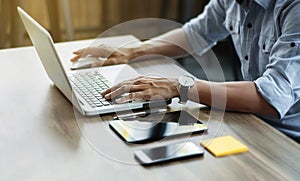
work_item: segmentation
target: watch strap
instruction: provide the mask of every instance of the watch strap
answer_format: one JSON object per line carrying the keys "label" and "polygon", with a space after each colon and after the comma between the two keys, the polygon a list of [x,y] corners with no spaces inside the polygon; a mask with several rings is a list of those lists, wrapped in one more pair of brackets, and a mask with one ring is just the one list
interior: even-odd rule
{"label": "watch strap", "polygon": [[185,104],[188,100],[188,93],[189,87],[186,87],[180,86],[179,99],[179,103],[181,104]]}

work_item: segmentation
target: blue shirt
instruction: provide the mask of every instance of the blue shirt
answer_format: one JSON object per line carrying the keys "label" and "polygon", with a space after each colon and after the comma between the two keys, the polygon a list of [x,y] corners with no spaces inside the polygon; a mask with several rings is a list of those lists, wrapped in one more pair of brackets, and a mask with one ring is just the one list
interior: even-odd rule
{"label": "blue shirt", "polygon": [[[256,85],[258,91],[268,103],[274,107],[280,115],[280,119],[270,119],[264,118],[264,120],[289,136],[300,139],[300,76],[296,74],[300,72],[300,0],[254,0],[249,4],[245,0],[241,5],[235,0],[211,0],[202,14],[188,22],[183,27],[185,33],[189,41],[195,52],[200,55],[217,43],[217,41],[225,38],[229,35],[231,35],[235,48],[241,63],[241,70],[244,80],[249,81],[253,81]],[[205,42],[198,40],[203,38]]]}

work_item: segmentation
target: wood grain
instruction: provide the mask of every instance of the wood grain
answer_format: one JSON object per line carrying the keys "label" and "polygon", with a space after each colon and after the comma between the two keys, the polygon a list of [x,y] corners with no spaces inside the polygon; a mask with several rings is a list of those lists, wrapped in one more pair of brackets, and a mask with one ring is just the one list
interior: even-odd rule
{"label": "wood grain", "polygon": [[[114,114],[90,117],[82,117],[59,91],[51,83],[41,65],[33,48],[29,47],[16,49],[0,50],[1,83],[0,120],[0,160],[1,180],[146,180],[298,180],[300,176],[300,146],[253,115],[228,112],[223,117],[221,112],[207,108],[192,107],[183,107],[204,121],[209,127],[208,133],[165,139],[156,142],[144,144],[127,144],[108,128],[108,122]],[[206,151],[203,157],[145,167],[139,165],[133,156],[133,152],[138,149],[173,143],[182,142],[189,140],[199,145],[200,140],[224,135],[231,135],[249,147],[249,151],[245,153],[217,158]],[[181,109],[175,102],[170,108],[172,110]],[[147,71],[145,67],[136,65],[140,70]],[[69,51],[67,42],[62,45]],[[155,72],[150,65],[148,72]],[[166,66],[167,62],[162,62],[162,68]],[[171,61],[168,66],[174,66]],[[153,68],[159,65],[153,65]]]}

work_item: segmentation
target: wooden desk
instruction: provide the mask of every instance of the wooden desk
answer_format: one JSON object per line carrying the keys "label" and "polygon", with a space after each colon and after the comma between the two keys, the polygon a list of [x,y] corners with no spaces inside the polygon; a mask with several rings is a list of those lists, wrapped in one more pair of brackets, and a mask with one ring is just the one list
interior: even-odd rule
{"label": "wooden desk", "polygon": [[[112,115],[89,117],[82,117],[67,100],[49,81],[35,52],[32,47],[0,50],[0,70],[1,84],[0,119],[1,123],[0,130],[0,180],[158,180],[296,180],[300,178],[300,146],[282,134],[252,115],[227,112],[224,117],[216,115],[207,123],[209,127],[208,133],[186,137],[164,139],[158,142],[145,144],[126,144],[113,133],[108,126],[108,120]],[[188,139],[198,144],[199,140],[222,135],[232,135],[249,147],[249,151],[245,153],[221,158],[216,158],[206,151],[203,158],[196,158],[148,167],[139,166],[133,156],[133,150],[170,143],[184,141]],[[88,45],[89,41],[79,41],[59,44],[58,48],[63,57],[71,57],[71,50]],[[205,121],[209,119],[210,111],[202,108],[199,117]],[[142,66],[143,62],[137,62],[131,65],[142,71],[148,70]],[[168,73],[168,67],[175,65],[167,61],[160,65]],[[195,103],[189,110],[196,113],[199,108]],[[177,109],[179,105],[174,104],[171,109]],[[152,68],[157,68],[158,64],[151,64]],[[180,67],[175,71],[181,71]]]}

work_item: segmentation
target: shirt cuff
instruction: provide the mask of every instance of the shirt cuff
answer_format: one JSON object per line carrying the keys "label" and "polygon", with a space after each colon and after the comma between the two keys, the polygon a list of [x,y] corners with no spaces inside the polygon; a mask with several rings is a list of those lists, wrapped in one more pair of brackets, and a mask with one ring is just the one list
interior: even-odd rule
{"label": "shirt cuff", "polygon": [[294,103],[293,92],[290,86],[282,77],[279,73],[271,69],[269,69],[263,74],[265,75],[261,77],[254,81],[256,85],[258,91],[263,98],[272,106],[276,109],[280,116],[280,119],[284,117]]}

